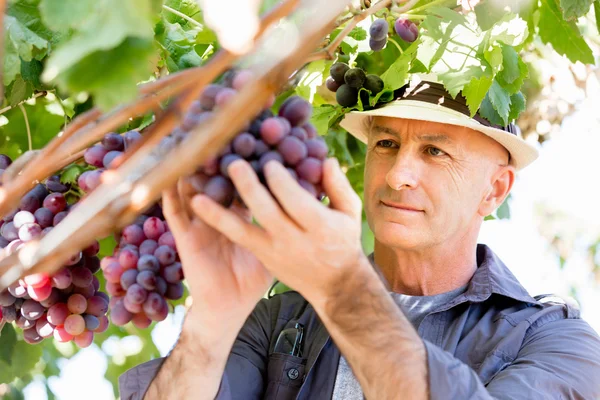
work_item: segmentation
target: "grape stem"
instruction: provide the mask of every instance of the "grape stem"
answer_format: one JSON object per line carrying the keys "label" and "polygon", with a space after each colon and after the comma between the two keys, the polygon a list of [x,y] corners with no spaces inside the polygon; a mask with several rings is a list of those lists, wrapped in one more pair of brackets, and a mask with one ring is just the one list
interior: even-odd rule
{"label": "grape stem", "polygon": [[[20,105],[32,99],[35,99],[39,97],[47,95],[47,91],[43,91],[41,92],[35,93],[34,95],[29,98],[22,101],[13,106],[8,106],[1,109],[0,110],[0,115],[12,109],[16,106]],[[0,79],[1,77],[1,71],[0,73]],[[0,85],[1,88],[4,85]]]}
{"label": "grape stem", "polygon": [[170,12],[175,15],[176,15],[194,25],[202,29],[205,27],[201,24],[201,23],[197,21],[185,14],[168,6],[163,4],[162,8]]}
{"label": "grape stem", "polygon": [[[352,30],[356,27],[358,23],[370,16],[387,7],[392,4],[392,0],[382,0],[369,8],[362,11],[354,16],[340,33],[336,37],[332,42],[323,49],[313,53],[307,57],[306,63],[323,59],[333,60],[335,57],[335,52],[342,42]],[[419,0],[409,0],[404,2],[403,6],[398,8],[401,12],[405,12],[411,9]]]}
{"label": "grape stem", "polygon": [[20,102],[19,107],[23,115],[27,134],[29,151],[33,151],[32,144],[31,131],[27,114],[25,108],[22,103],[21,104]]}

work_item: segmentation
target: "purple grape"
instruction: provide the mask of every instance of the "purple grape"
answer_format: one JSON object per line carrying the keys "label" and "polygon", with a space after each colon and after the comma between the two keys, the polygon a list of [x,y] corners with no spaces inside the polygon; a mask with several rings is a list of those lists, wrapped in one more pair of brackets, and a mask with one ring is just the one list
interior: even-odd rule
{"label": "purple grape", "polygon": [[[110,297],[106,293],[99,291],[97,291],[94,295],[100,297],[106,301],[106,304],[108,304],[110,300]],[[89,303],[89,298],[88,301]]]}
{"label": "purple grape", "polygon": [[169,265],[175,262],[177,255],[175,251],[169,246],[164,245],[157,248],[154,255],[158,260],[160,264],[164,266]]}
{"label": "purple grape", "polygon": [[71,285],[72,281],[72,277],[70,269],[66,268],[63,268],[56,273],[51,279],[54,287],[61,289],[66,289]]}
{"label": "purple grape", "polygon": [[146,315],[151,319],[155,321],[160,321],[165,319],[168,313],[168,306],[164,298],[159,294],[154,292],[149,294],[146,300],[143,305],[143,309]]}
{"label": "purple grape", "polygon": [[46,186],[49,191],[52,192],[64,193],[68,191],[68,187],[60,181],[60,176],[56,175],[53,175],[48,178],[45,183]]}
{"label": "purple grape", "polygon": [[25,300],[21,308],[21,314],[26,318],[30,320],[36,320],[41,317],[46,310],[41,304],[34,300]]}
{"label": "purple grape", "polygon": [[31,212],[27,211],[19,211],[14,217],[12,222],[17,229],[26,224],[30,224],[35,223],[35,218],[33,214]]}
{"label": "purple grape", "polygon": [[387,37],[381,40],[376,40],[372,38],[369,39],[369,47],[374,51],[380,51],[386,46],[387,42]]}
{"label": "purple grape", "polygon": [[223,157],[220,162],[220,172],[224,177],[229,178],[228,168],[233,162],[243,158],[236,154],[228,154]]}
{"label": "purple grape", "polygon": [[81,266],[77,267],[71,269],[72,279],[72,284],[77,287],[84,288],[92,284],[92,280],[93,276],[90,270],[85,267]]}
{"label": "purple grape", "polygon": [[418,36],[418,27],[411,21],[399,18],[395,22],[394,27],[397,34],[405,41],[410,43],[415,41]]}
{"label": "purple grape", "polygon": [[[214,201],[226,207],[230,205],[233,200],[234,189],[233,185],[230,180],[222,176],[214,176],[207,182],[204,188],[204,194],[210,198]],[[160,245],[160,239],[159,242]]]}
{"label": "purple grape", "polygon": [[86,330],[91,331],[95,331],[100,325],[100,323],[99,318],[93,315],[88,314],[84,316],[85,326]]}
{"label": "purple grape", "polygon": [[289,102],[286,107],[281,107],[279,114],[283,117],[289,121],[292,126],[300,126],[308,122],[312,114],[312,106],[309,102],[299,97],[295,96],[290,98]]}
{"label": "purple grape", "polygon": [[84,172],[80,174],[77,180],[77,184],[82,191],[87,192],[91,191],[91,190],[87,184],[87,179],[88,175],[92,173],[94,171],[84,171]]}
{"label": "purple grape", "polygon": [[308,157],[312,157],[321,160],[325,160],[328,154],[328,149],[327,145],[324,140],[318,138],[310,139],[305,142],[306,148],[307,146],[307,151]]}
{"label": "purple grape", "polygon": [[167,283],[173,284],[183,280],[184,279],[184,275],[181,263],[177,262],[165,268],[162,272],[162,276]]}
{"label": "purple grape", "polygon": [[19,210],[20,209],[17,209],[7,214],[3,217],[3,221],[6,222],[11,222],[16,214]]}
{"label": "purple grape", "polygon": [[37,223],[43,228],[45,228],[49,227],[53,225],[54,214],[49,210],[46,208],[41,208],[37,209],[34,214],[34,218]]}
{"label": "purple grape", "polygon": [[68,212],[66,211],[61,211],[54,216],[53,221],[53,225],[56,226],[68,215]]}
{"label": "purple grape", "polygon": [[158,243],[159,246],[164,245],[166,245],[176,250],[176,243],[172,233],[168,231],[169,232],[166,232],[159,238]]}
{"label": "purple grape", "polygon": [[341,84],[335,81],[332,77],[328,77],[325,82],[327,89],[333,92],[336,92],[339,88],[341,85]]}
{"label": "purple grape", "polygon": [[137,282],[136,281],[136,280],[138,273],[137,269],[131,269],[124,271],[120,279],[120,283],[123,289],[127,290],[130,286]]}
{"label": "purple grape", "polygon": [[109,151],[124,151],[124,141],[123,137],[119,134],[115,133],[109,133],[104,136],[101,142],[104,148]]}
{"label": "purple grape", "polygon": [[156,278],[156,287],[155,291],[161,295],[163,296],[166,294],[168,286],[167,282],[161,277],[160,276]]}
{"label": "purple grape", "polygon": [[[146,240],[140,244],[139,249],[139,255],[152,254],[154,254],[155,250],[159,247],[158,243],[154,240],[148,239]],[[136,263],[137,265],[137,261],[136,259]]]}
{"label": "purple grape", "polygon": [[[33,189],[28,192],[28,194],[30,194],[38,198],[38,199],[41,203],[44,199],[49,193],[47,189],[43,184],[39,183],[35,185]],[[35,210],[32,211],[28,210],[26,211],[34,212]]]}
{"label": "purple grape", "polygon": [[137,246],[139,246],[146,238],[144,234],[143,228],[137,225],[130,225],[123,229],[122,236],[126,244],[131,244]]}
{"label": "purple grape", "polygon": [[95,294],[96,290],[92,284],[89,285],[84,287],[75,287],[74,285],[73,293],[79,294],[83,295],[86,299],[91,297]]}
{"label": "purple grape", "polygon": [[299,139],[293,136],[287,136],[278,145],[277,149],[283,158],[285,162],[289,165],[295,165],[305,158],[307,157],[307,146]]}
{"label": "purple grape", "polygon": [[114,305],[111,310],[111,319],[113,323],[118,326],[122,326],[130,322],[133,316],[125,307],[122,300],[118,300]]}
{"label": "purple grape", "polygon": [[98,257],[85,257],[84,262],[84,266],[93,274],[97,273],[101,268],[100,263],[100,261]]}
{"label": "purple grape", "polygon": [[49,308],[47,314],[47,321],[54,325],[62,325],[70,313],[67,304],[63,303],[57,303]]}
{"label": "purple grape", "polygon": [[137,269],[140,271],[144,271],[146,270],[154,272],[152,273],[157,273],[160,269],[160,264],[157,258],[153,255],[144,255],[139,258],[137,265]]}
{"label": "purple grape", "polygon": [[7,322],[12,322],[16,321],[17,317],[17,313],[16,309],[12,306],[8,307],[1,307],[1,312],[3,316],[3,320]]}
{"label": "purple grape", "polygon": [[125,151],[126,151],[132,147],[136,143],[140,140],[142,139],[142,135],[137,131],[133,130],[126,132],[123,135],[124,143],[124,147]]}
{"label": "purple grape", "polygon": [[18,232],[19,238],[23,241],[29,241],[34,239],[40,236],[42,231],[42,229],[38,224],[32,223],[22,225]]}
{"label": "purple grape", "polygon": [[44,300],[39,302],[42,306],[48,309],[49,308],[58,303],[61,299],[61,292],[60,290],[56,288],[52,288],[51,294],[48,298]]}
{"label": "purple grape", "polygon": [[269,151],[261,156],[259,162],[259,164],[261,171],[264,171],[264,167],[268,162],[273,160],[282,164],[284,162],[283,158],[279,152],[275,151]]}
{"label": "purple grape", "polygon": [[28,329],[35,326],[35,320],[29,320],[22,315],[19,315],[17,318],[16,325],[20,328],[24,330]]}
{"label": "purple grape", "polygon": [[20,200],[19,207],[22,210],[27,211],[32,213],[36,211],[40,206],[41,202],[39,198],[34,194],[30,193],[28,193]]}
{"label": "purple grape", "polygon": [[139,252],[132,248],[124,248],[119,252],[118,260],[122,267],[127,270],[129,269],[136,268],[139,258]]}
{"label": "purple grape", "polygon": [[139,272],[136,278],[136,282],[140,285],[145,289],[149,291],[155,290],[156,286],[156,276],[153,271],[149,270],[145,270],[140,272]]}
{"label": "purple grape", "polygon": [[114,150],[115,151],[111,151],[107,152],[103,159],[103,164],[104,168],[109,168],[113,167],[117,164],[112,162],[123,154],[123,152]]}
{"label": "purple grape", "polygon": [[57,214],[62,211],[66,208],[67,204],[66,200],[63,194],[59,193],[52,193],[45,197],[42,205],[56,215]]}
{"label": "purple grape", "polygon": [[164,296],[165,298],[173,300],[177,300],[181,298],[183,296],[184,292],[184,287],[182,282],[176,282],[178,283],[168,285],[166,292]]}
{"label": "purple grape", "polygon": [[254,153],[256,144],[256,140],[254,136],[249,133],[245,132],[240,134],[233,140],[232,147],[235,152],[242,157],[247,159]]}
{"label": "purple grape", "polygon": [[237,93],[237,91],[231,88],[223,88],[215,97],[215,104],[217,107],[222,106],[226,104],[234,98]]}
{"label": "purple grape", "polygon": [[302,127],[305,131],[307,134],[308,139],[312,139],[318,136],[318,133],[313,124],[307,123],[308,124],[304,124]]}
{"label": "purple grape", "polygon": [[199,99],[200,103],[205,110],[212,110],[215,105],[215,98],[223,88],[221,85],[214,84],[210,84],[205,87]]}
{"label": "purple grape", "polygon": [[141,304],[147,299],[148,293],[143,287],[136,283],[130,286],[127,290],[126,298],[134,304]]}
{"label": "purple grape", "polygon": [[97,167],[103,167],[103,159],[108,151],[104,146],[100,145],[94,145],[86,150],[84,153],[84,159],[87,164]]}
{"label": "purple grape", "polygon": [[0,306],[5,307],[11,306],[15,303],[16,299],[11,293],[6,290],[7,291],[0,292]]}
{"label": "purple grape", "polygon": [[154,240],[158,239],[166,230],[164,223],[157,217],[150,217],[144,222],[143,227],[143,231],[146,237],[146,238]]}
{"label": "purple grape", "polygon": [[34,325],[28,329],[24,329],[23,334],[23,338],[26,343],[31,344],[35,344],[39,343],[44,339],[38,333]]}
{"label": "purple grape", "polygon": [[[85,177],[85,185],[88,189],[88,191],[92,191],[93,190],[101,184],[101,178],[102,172],[105,170],[101,169],[97,169],[99,170],[87,171],[89,172]],[[85,173],[81,175],[83,176]]]}
{"label": "purple grape", "polygon": [[95,295],[87,299],[87,303],[85,313],[93,315],[97,317],[101,317],[101,316],[105,315],[109,307],[109,302],[104,298],[99,295]]}
{"label": "purple grape", "polygon": [[6,170],[12,163],[12,160],[6,155],[2,154],[0,154],[0,169]]}
{"label": "purple grape", "polygon": [[281,122],[282,118],[275,117],[264,120],[261,126],[261,137],[264,142],[269,145],[275,145],[284,138],[288,132],[286,132],[285,125]]}
{"label": "purple grape", "polygon": [[262,123],[261,119],[255,118],[251,123],[249,127],[248,132],[253,135],[256,139],[260,139],[260,131]]}
{"label": "purple grape", "polygon": [[257,140],[255,146],[254,156],[259,157],[266,153],[270,150],[270,148],[266,143],[261,140]]}
{"label": "purple grape", "polygon": [[36,322],[35,328],[38,334],[43,338],[47,338],[52,336],[55,328],[55,326],[49,322],[48,321],[45,315],[40,318]]}
{"label": "purple grape", "polygon": [[296,171],[300,179],[302,179],[314,184],[320,183],[322,176],[322,162],[316,158],[308,157],[300,162],[296,167]]}
{"label": "purple grape", "polygon": [[388,22],[384,19],[376,19],[371,25],[369,31],[370,37],[375,40],[380,41],[386,39],[388,34],[389,28]]}

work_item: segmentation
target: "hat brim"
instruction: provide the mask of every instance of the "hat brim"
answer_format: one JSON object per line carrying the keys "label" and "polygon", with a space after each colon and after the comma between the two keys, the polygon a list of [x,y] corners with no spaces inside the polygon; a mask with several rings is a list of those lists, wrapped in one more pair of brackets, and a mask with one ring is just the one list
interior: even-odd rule
{"label": "hat brim", "polygon": [[521,170],[538,158],[539,153],[536,147],[514,134],[498,129],[484,125],[466,115],[438,104],[429,103],[415,100],[397,100],[377,109],[361,112],[356,110],[346,114],[339,125],[361,141],[367,144],[369,127],[366,122],[367,118],[376,116],[418,120],[436,122],[465,127],[478,131],[490,137],[498,142],[508,150],[511,156],[511,164],[517,170]]}

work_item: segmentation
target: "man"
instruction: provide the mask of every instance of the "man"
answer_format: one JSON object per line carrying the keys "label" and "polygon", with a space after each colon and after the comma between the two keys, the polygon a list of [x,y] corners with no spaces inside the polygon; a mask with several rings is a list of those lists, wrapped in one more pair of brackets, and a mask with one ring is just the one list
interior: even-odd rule
{"label": "man", "polygon": [[[330,201],[329,208],[312,198],[275,162],[267,166],[266,178],[273,196],[259,182],[251,167],[242,160],[231,165],[229,172],[246,205],[261,227],[251,224],[246,213],[239,209],[227,210],[201,195],[191,200],[192,219],[175,192],[166,193],[163,199],[166,217],[175,236],[194,303],[185,320],[179,342],[166,359],[154,360],[129,371],[120,378],[121,399],[363,399],[470,399],[591,399],[600,397],[600,338],[570,305],[531,297],[489,247],[476,244],[481,222],[502,203],[512,188],[516,172],[537,158],[537,151],[519,137],[515,126],[494,127],[478,115],[471,119],[463,97],[454,100],[437,82],[417,82],[402,92],[397,100],[375,110],[347,114],[341,126],[367,143],[364,202],[367,219],[375,237],[375,254],[365,257],[360,244],[361,203],[333,158],[324,164],[323,184]],[[274,276],[296,290],[260,300]]]}

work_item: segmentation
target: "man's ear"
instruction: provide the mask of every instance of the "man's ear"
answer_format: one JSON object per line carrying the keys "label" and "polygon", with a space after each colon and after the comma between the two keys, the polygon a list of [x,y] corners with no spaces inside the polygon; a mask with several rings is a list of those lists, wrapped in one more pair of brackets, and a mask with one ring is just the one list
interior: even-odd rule
{"label": "man's ear", "polygon": [[490,177],[490,185],[479,207],[479,214],[483,217],[491,214],[502,204],[512,188],[515,178],[515,168],[511,164],[506,166],[500,166],[496,172]]}

